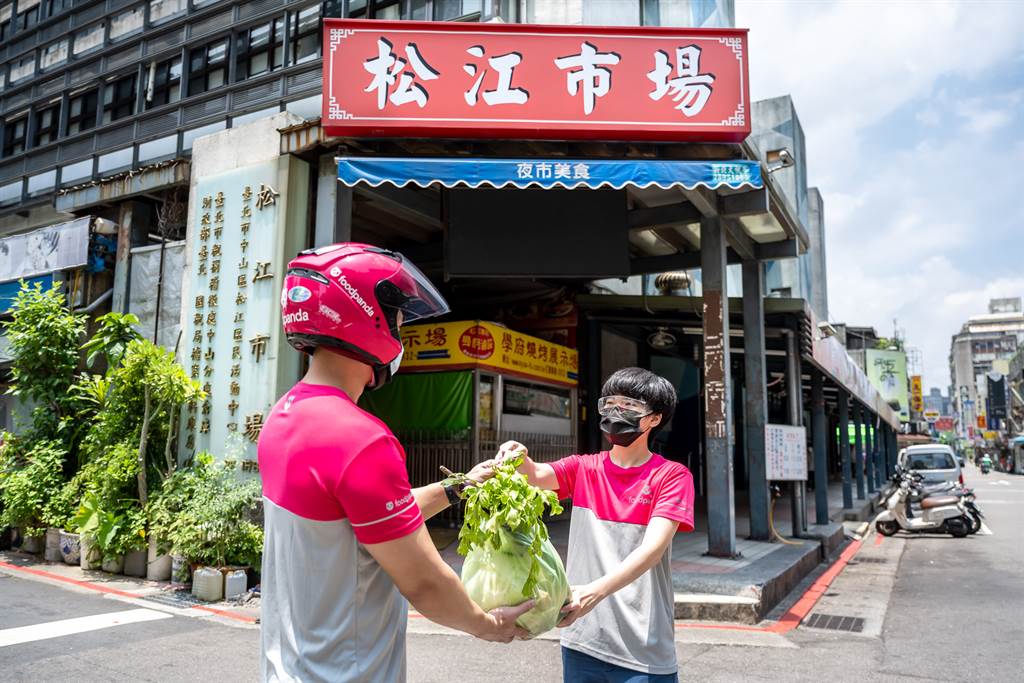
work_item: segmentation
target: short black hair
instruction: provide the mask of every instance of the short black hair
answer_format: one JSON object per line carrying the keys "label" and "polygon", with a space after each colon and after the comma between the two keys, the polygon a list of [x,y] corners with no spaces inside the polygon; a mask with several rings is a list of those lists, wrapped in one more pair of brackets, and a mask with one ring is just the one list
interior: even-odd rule
{"label": "short black hair", "polygon": [[646,369],[635,367],[627,367],[619,370],[609,376],[602,387],[601,396],[622,396],[645,401],[655,413],[660,414],[662,418],[659,424],[650,430],[652,437],[672,419],[677,401],[677,393],[675,387],[666,379]]}

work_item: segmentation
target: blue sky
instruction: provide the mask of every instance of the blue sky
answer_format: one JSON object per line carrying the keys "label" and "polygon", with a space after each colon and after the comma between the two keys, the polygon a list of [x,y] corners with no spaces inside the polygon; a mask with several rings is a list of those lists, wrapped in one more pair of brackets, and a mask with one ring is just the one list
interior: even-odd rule
{"label": "blue sky", "polygon": [[890,2],[788,2],[736,0],[736,26],[750,29],[751,85],[754,100],[791,93],[806,134],[809,184],[820,188],[825,203],[831,320],[876,327],[880,334],[891,335],[895,318],[910,347],[921,349],[925,386],[948,387],[949,340],[969,315],[986,312],[988,298],[1024,295],[1024,1],[956,2],[897,0]]}

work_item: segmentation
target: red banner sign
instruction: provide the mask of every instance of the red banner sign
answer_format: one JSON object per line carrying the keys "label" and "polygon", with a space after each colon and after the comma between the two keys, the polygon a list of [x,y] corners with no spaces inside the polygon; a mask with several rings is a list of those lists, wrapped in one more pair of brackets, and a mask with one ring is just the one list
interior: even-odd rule
{"label": "red banner sign", "polygon": [[750,133],[746,30],[408,22],[324,19],[324,104],[322,124],[328,134],[349,137],[386,136],[740,142]]}
{"label": "red banner sign", "polygon": [[954,427],[954,422],[952,417],[939,417],[934,423],[936,431],[941,432],[946,432],[953,431]]}

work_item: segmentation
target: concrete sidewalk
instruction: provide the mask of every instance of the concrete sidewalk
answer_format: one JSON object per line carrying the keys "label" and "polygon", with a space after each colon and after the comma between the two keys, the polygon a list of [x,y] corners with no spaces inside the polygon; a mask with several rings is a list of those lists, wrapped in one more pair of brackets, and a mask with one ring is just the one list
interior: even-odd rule
{"label": "concrete sidewalk", "polygon": [[[706,515],[698,513],[693,533],[679,533],[673,541],[671,562],[675,595],[675,615],[678,619],[740,622],[747,624],[757,624],[821,563],[836,555],[845,544],[841,490],[840,485],[833,491],[830,486],[830,512],[833,520],[829,525],[810,527],[805,537],[784,542],[749,540],[749,516],[744,499],[738,500],[736,506],[736,559],[707,556],[708,549]],[[458,544],[454,530],[433,530],[443,558],[457,573],[461,573],[463,559],[457,552]],[[565,561],[567,551],[569,526],[567,517],[548,523],[551,541]],[[780,535],[787,536],[791,533],[789,500],[781,497],[775,504],[775,526]],[[808,519],[813,520],[814,509],[812,499]]]}
{"label": "concrete sidewalk", "polygon": [[136,603],[141,606],[187,616],[200,616],[235,625],[256,625],[259,620],[259,598],[249,595],[238,599],[209,603],[195,599],[187,589],[174,589],[169,582],[149,581],[132,577],[91,570],[83,570],[78,566],[43,561],[40,556],[16,551],[1,551],[0,556],[0,572],[64,587],[74,590],[104,594],[114,598]]}

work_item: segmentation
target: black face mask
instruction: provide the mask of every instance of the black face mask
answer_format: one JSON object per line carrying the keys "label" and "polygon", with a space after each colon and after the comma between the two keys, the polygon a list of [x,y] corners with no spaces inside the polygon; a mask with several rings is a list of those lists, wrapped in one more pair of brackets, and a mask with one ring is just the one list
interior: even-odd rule
{"label": "black face mask", "polygon": [[616,413],[601,418],[600,428],[610,443],[617,446],[628,447],[644,434],[639,425],[641,418],[629,418]]}

